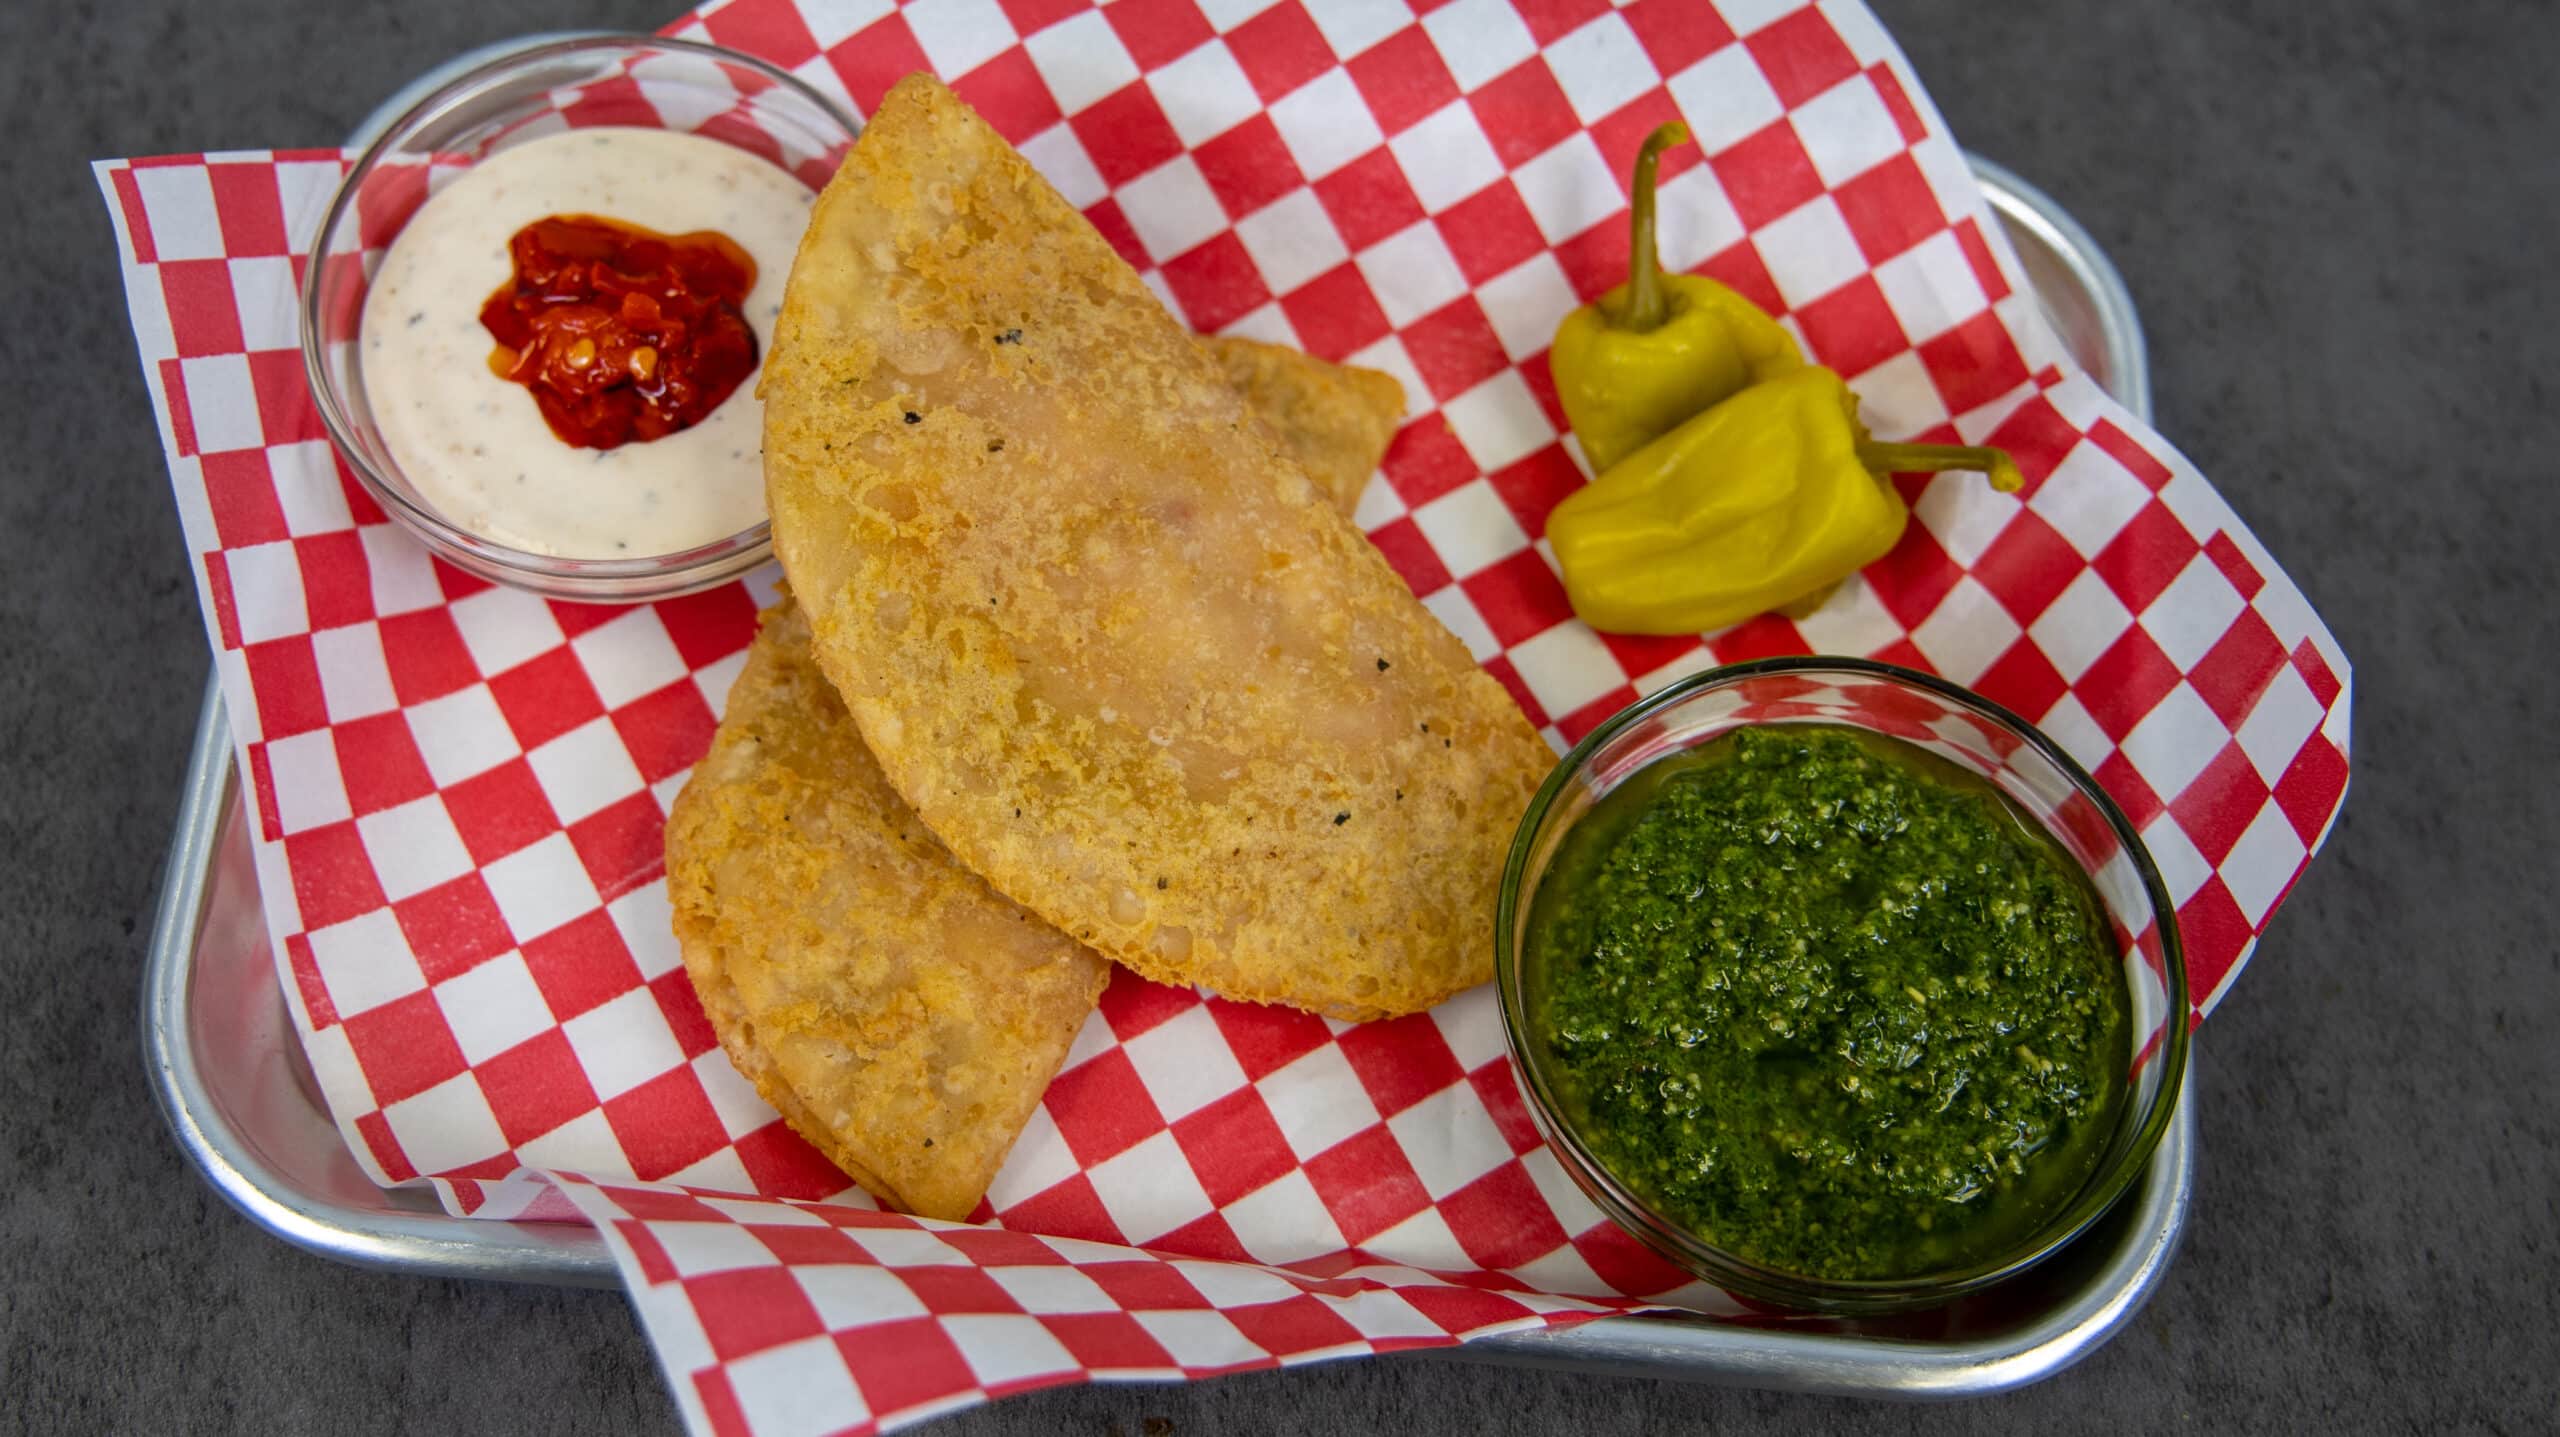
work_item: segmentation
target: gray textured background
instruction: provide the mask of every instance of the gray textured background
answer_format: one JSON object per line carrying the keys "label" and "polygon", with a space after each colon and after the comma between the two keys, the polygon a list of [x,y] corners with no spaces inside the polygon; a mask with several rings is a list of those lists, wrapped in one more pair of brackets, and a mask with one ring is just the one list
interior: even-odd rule
{"label": "gray textured background", "polygon": [[[2356,774],[2344,821],[2199,1048],[2202,1191],[2190,1242],[2159,1297],[2113,1345],[2057,1380],[1999,1399],[1925,1410],[1397,1359],[1167,1388],[1071,1389],[977,1409],[936,1432],[1262,1432],[1659,1431],[2549,1428],[2560,1405],[2560,1145],[2555,932],[2555,553],[2560,521],[2546,378],[2560,372],[2560,312],[2549,277],[2560,177],[2550,62],[2560,57],[2560,7],[2415,0],[2124,0],[2104,6],[1877,0],[1963,142],[2052,191],[2114,252],[2153,337],[2161,427],[2204,467],[2312,597],[2357,665]],[[256,1233],[184,1168],[144,1089],[133,1024],[141,949],[206,653],[126,322],[91,157],[332,142],[380,97],[438,58],[527,29],[660,24],[676,0],[562,0],[558,3],[0,3],[0,765],[0,916],[0,1427],[32,1432],[672,1431],[672,1407],[620,1296],[389,1278],[334,1267]]]}

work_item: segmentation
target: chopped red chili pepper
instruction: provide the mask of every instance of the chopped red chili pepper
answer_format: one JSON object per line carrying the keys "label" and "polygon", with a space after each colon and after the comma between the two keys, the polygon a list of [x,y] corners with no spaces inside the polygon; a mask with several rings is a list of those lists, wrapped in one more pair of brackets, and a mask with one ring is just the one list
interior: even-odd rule
{"label": "chopped red chili pepper", "polygon": [[734,240],[712,230],[672,236],[591,215],[557,215],[528,224],[509,240],[514,275],[485,301],[479,319],[498,344],[490,359],[493,372],[526,386],[553,432],[571,446],[608,449],[681,431],[709,416],[756,366],[759,346],[740,309],[756,278],[756,263]]}

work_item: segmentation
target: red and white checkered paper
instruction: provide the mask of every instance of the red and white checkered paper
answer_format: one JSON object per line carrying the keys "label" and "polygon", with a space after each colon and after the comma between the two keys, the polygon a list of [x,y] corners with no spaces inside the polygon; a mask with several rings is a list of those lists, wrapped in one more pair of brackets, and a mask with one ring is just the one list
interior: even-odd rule
{"label": "red and white checkered paper", "polygon": [[[1398,375],[1413,408],[1357,518],[1412,585],[1560,745],[1671,678],[1723,661],[1802,651],[1871,655],[1945,674],[2032,718],[2097,774],[2138,826],[2177,898],[2198,1016],[2218,1000],[2332,820],[2346,786],[2349,665],[2298,591],[2192,464],[2069,367],[1935,110],[1872,15],[1836,0],[1451,0],[1415,14],[1359,0],[933,0],[735,0],[672,31],[760,53],[865,111],[901,73],[934,69],[1021,147],[1196,329],[1258,335]],[[776,1119],[722,1057],[677,961],[661,873],[662,815],[710,735],[771,576],[648,608],[582,608],[487,585],[427,558],[336,464],[304,387],[292,295],[323,205],[351,156],[287,150],[100,163],[139,342],[254,810],[258,866],[289,1005],[325,1098],[359,1160],[383,1183],[426,1180],[457,1213],[592,1221],[605,1232],[696,1432],[870,1431],[1028,1387],[1098,1378],[1184,1377],[1453,1340],[1661,1300],[1732,1312],[1616,1232],[1573,1189],[1528,1122],[1487,990],[1416,1017],[1355,1027],[1120,978],[1109,991],[971,1225],[880,1213]],[[1700,640],[1599,636],[1572,619],[1540,533],[1549,508],[1584,480],[1543,353],[1560,316],[1623,276],[1626,171],[1643,134],[1677,115],[1700,140],[1663,163],[1665,259],[1740,288],[1852,380],[1880,434],[2003,444],[2030,480],[2016,497],[1959,474],[1911,484],[1917,518],[1900,547],[1802,622],[1769,616]]]}

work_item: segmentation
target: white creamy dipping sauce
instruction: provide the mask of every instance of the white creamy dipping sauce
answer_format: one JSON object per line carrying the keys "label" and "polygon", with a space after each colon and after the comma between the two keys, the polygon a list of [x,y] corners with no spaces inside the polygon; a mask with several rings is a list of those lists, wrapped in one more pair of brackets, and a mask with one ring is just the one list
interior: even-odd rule
{"label": "white creamy dipping sauce", "polygon": [[602,451],[572,446],[553,433],[526,387],[491,371],[495,342],[478,317],[483,303],[514,276],[508,241],[524,226],[553,215],[588,214],[668,234],[718,230],[753,257],[758,275],[742,309],[762,354],[769,348],[789,266],[807,222],[814,194],[791,175],[746,151],[696,135],[648,128],[592,127],[554,134],[499,152],[457,176],[427,199],[397,236],[372,279],[361,322],[361,374],[372,417],[393,460],[427,506],[463,530],[518,549],[576,559],[636,558],[677,552],[724,539],[765,519],[760,450],[762,413],[752,372],[707,418],[683,431]]}

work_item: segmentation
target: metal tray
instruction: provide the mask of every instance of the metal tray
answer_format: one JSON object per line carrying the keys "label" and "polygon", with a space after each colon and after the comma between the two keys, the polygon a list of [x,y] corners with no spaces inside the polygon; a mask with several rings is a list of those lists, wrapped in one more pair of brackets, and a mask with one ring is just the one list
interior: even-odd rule
{"label": "metal tray", "polygon": [[[266,1231],[307,1250],[357,1266],[440,1276],[610,1287],[620,1282],[601,1238],[589,1227],[451,1218],[421,1189],[377,1189],[342,1146],[292,1031],[266,932],[222,697],[207,684],[153,930],[142,995],[143,1052],[160,1105],[182,1149],[226,1199]],[[2012,1284],[1931,1312],[1888,1319],[1738,1323],[1671,1316],[1612,1317],[1569,1329],[1493,1336],[1450,1351],[1465,1359],[1836,1394],[1919,1398],[1972,1396],[2023,1386],[2058,1372],[2107,1341],[2160,1284],[2187,1218],[2196,1165],[2193,1116],[2185,1098],[2139,1189],[2062,1254]],[[2144,337],[2123,280],[2084,230],[2048,198],[1998,166],[1976,159],[1972,163],[2056,331],[2084,367],[2133,411],[2148,417],[2150,398]]]}

